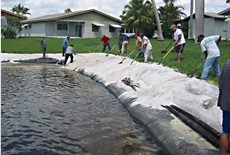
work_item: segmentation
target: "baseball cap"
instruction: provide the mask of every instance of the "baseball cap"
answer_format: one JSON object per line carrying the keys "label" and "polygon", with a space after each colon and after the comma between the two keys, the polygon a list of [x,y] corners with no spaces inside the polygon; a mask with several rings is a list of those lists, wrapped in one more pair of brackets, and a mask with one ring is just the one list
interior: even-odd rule
{"label": "baseball cap", "polygon": [[139,36],[142,37],[145,35],[142,33],[141,32]]}
{"label": "baseball cap", "polygon": [[134,33],[133,37],[134,36],[138,36],[137,33]]}
{"label": "baseball cap", "polygon": [[181,24],[179,23],[178,22],[177,27],[181,27]]}
{"label": "baseball cap", "polygon": [[197,41],[198,42],[200,42],[200,39],[204,37],[204,35],[202,34],[198,36]]}
{"label": "baseball cap", "polygon": [[170,29],[174,28],[172,27],[176,27],[176,26],[174,23],[173,25],[171,25]]}

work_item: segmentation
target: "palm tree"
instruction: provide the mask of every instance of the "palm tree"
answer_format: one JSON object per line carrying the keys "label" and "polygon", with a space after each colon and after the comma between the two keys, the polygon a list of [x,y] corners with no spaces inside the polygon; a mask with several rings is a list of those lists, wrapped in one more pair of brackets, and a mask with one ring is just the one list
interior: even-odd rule
{"label": "palm tree", "polygon": [[16,5],[10,10],[17,13],[18,14],[20,14],[21,13],[23,8],[20,3],[16,6]]}
{"label": "palm tree", "polygon": [[158,30],[158,39],[159,41],[163,41],[164,39],[163,35],[160,21],[158,12],[156,6],[155,0],[151,0],[152,2],[153,9],[154,11],[157,24]]}
{"label": "palm tree", "polygon": [[193,0],[191,0],[190,7],[190,17],[189,28],[190,32],[189,36],[189,40],[193,40],[194,39],[193,36]]}
{"label": "palm tree", "polygon": [[[204,34],[204,4],[205,4],[204,0],[196,0],[195,3],[195,10],[196,26],[196,31],[195,35],[197,39],[198,34],[199,35],[202,34]],[[196,43],[196,39],[195,40]]]}
{"label": "palm tree", "polygon": [[25,8],[23,5],[22,8],[23,6],[22,11],[22,15],[30,14],[29,15],[31,14],[27,11],[31,10],[29,8]]}
{"label": "palm tree", "polygon": [[[125,9],[120,16],[125,23],[124,27],[127,29],[133,29],[134,27],[135,32],[138,33],[144,32],[146,35],[151,36],[153,35],[151,34],[149,34],[154,32],[154,25],[153,18],[154,18],[153,14],[153,10],[151,4],[151,2],[147,0],[148,1],[144,2],[146,0],[132,0],[127,4],[125,5]],[[151,31],[153,32],[150,32]]]}
{"label": "palm tree", "polygon": [[65,13],[72,12],[70,8],[66,8],[68,9],[65,9],[64,13],[65,11]]}

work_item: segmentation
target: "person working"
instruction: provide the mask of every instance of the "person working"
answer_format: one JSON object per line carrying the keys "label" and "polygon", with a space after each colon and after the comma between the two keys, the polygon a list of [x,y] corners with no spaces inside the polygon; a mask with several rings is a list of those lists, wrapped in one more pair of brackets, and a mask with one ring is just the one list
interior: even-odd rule
{"label": "person working", "polygon": [[43,37],[40,41],[41,47],[42,45],[43,58],[45,58],[46,48],[46,42]]}
{"label": "person working", "polygon": [[[200,42],[200,44],[202,51],[205,55],[206,61],[204,65],[204,69],[202,74],[201,79],[206,80],[208,76],[209,72],[211,68],[212,66],[213,68],[213,70],[216,76],[218,76],[222,73],[220,73],[219,64],[220,51],[218,47],[220,40],[221,42],[221,37],[222,36],[218,35],[213,36],[205,37],[202,34],[198,36],[198,38],[197,42]],[[217,44],[216,42],[217,40]]]}
{"label": "person working", "polygon": [[69,45],[71,46],[68,46],[66,50],[65,57],[64,65],[66,65],[67,62],[69,57],[71,58],[70,64],[71,63],[73,63],[73,52],[76,56],[76,53],[73,47],[73,45]]}
{"label": "person working", "polygon": [[144,55],[144,62],[147,63],[148,62],[148,58],[153,60],[152,53],[152,46],[150,41],[146,36],[145,37],[143,33],[141,33],[140,36],[143,40]]}
{"label": "person working", "polygon": [[102,53],[104,53],[107,45],[110,51],[111,50],[110,43],[109,45],[110,38],[104,35],[103,36],[101,40],[102,43],[103,41],[103,49]]}
{"label": "person working", "polygon": [[[138,50],[138,53],[139,53],[138,58],[141,57],[141,54],[144,53],[144,50],[143,50],[143,42],[142,42],[142,39],[137,35],[137,33],[134,34],[134,36],[136,40],[136,50]],[[141,51],[141,52],[140,51]],[[140,53],[139,52],[140,52]]]}
{"label": "person working", "polygon": [[218,106],[222,109],[223,113],[223,123],[222,121],[223,133],[221,134],[220,141],[220,149],[221,155],[227,155],[228,153],[229,142],[230,134],[230,60],[229,58],[225,64],[219,79],[219,90],[220,90],[218,102]]}
{"label": "person working", "polygon": [[123,56],[124,52],[124,47],[126,51],[126,54],[128,54],[128,50],[127,47],[129,43],[130,39],[127,35],[122,34],[122,40],[121,38],[122,45],[121,56]]}
{"label": "person working", "polygon": [[70,38],[68,35],[68,37],[64,39],[62,45],[63,51],[62,55],[64,58],[66,50],[66,49],[68,45],[68,42]]}
{"label": "person working", "polygon": [[173,24],[170,28],[173,30],[174,34],[174,38],[172,39],[176,40],[173,42],[175,42],[175,46],[174,44],[176,52],[178,55],[178,62],[182,61],[181,60],[181,55],[183,51],[186,41],[184,37],[184,35],[181,29],[177,28],[176,25]]}
{"label": "person working", "polygon": [[120,29],[119,34],[118,40],[119,48],[119,53],[121,53],[122,43],[122,31]]}

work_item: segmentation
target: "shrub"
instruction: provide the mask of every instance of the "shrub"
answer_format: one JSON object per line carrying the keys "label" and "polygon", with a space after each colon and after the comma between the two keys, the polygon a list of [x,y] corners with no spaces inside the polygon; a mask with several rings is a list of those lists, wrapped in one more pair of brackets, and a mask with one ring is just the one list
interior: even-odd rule
{"label": "shrub", "polygon": [[14,17],[8,16],[6,16],[6,23],[1,30],[2,34],[5,38],[16,38],[18,33],[20,32],[22,28],[21,29],[21,25],[20,20]]}

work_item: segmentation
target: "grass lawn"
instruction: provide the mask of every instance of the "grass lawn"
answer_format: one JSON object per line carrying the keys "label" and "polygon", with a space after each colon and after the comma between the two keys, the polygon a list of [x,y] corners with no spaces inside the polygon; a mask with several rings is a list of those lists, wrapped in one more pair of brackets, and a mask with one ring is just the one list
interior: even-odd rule
{"label": "grass lawn", "polygon": [[[204,55],[201,51],[200,45],[194,43],[194,41],[187,40],[181,59],[180,63],[177,62],[177,54],[174,52],[169,53],[169,55],[163,60],[162,64],[169,67],[173,68],[179,72],[189,75],[193,72],[204,59]],[[29,38],[25,37],[15,39],[1,39],[1,53],[42,53],[42,50],[39,41],[42,38],[32,37]],[[75,49],[79,53],[89,53],[90,50],[94,52],[102,52],[102,47],[96,50],[92,50],[101,45],[100,38],[96,39],[86,38],[82,39],[72,38],[69,40],[69,44],[73,44]],[[158,62],[162,59],[165,54],[163,54],[160,52],[167,47],[171,41],[169,38],[164,41],[158,41],[155,39],[150,39],[153,47],[153,56],[154,60],[151,62]],[[47,45],[47,53],[62,53],[62,46],[63,38],[45,38]],[[221,71],[224,64],[230,57],[230,41],[221,41],[219,47],[221,51],[220,63],[219,63]],[[218,77],[215,77],[212,69],[211,68],[207,81],[216,85],[218,81]],[[128,51],[130,52],[135,49],[135,38],[131,38],[130,44],[128,46]],[[203,66],[193,75],[199,78],[201,77]],[[111,47],[117,42],[117,38],[112,38],[110,42]],[[113,54],[118,54],[118,44],[112,51]],[[138,58],[137,61],[143,62],[144,58]],[[137,52],[131,55],[131,58],[134,58]],[[108,52],[108,49],[105,51]]]}

